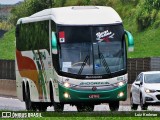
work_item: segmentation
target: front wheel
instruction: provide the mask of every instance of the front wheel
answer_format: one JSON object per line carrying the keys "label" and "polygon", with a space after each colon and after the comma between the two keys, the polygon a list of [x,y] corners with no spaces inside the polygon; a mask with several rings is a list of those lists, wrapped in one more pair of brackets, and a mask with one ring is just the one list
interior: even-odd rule
{"label": "front wheel", "polygon": [[47,106],[45,105],[41,105],[36,108],[41,112],[45,112],[47,110]]}
{"label": "front wheel", "polygon": [[55,103],[53,103],[54,105],[54,111],[57,112],[63,112],[64,106],[64,104],[60,103],[53,102]]}
{"label": "front wheel", "polygon": [[80,104],[76,106],[79,113],[80,112],[93,112],[94,109],[94,105],[86,105]]}
{"label": "front wheel", "polygon": [[119,107],[119,101],[113,101],[115,102],[110,102],[109,105],[110,110],[113,111],[118,111]]}
{"label": "front wheel", "polygon": [[50,95],[51,103],[52,103],[54,107],[54,111],[57,112],[62,112],[64,108],[64,104],[55,102],[54,100],[54,96],[53,92],[54,94],[52,84],[50,82]]}
{"label": "front wheel", "polygon": [[147,110],[148,108],[148,104],[147,106],[144,102],[143,104],[143,97],[141,95],[140,101],[140,105],[142,110]]}

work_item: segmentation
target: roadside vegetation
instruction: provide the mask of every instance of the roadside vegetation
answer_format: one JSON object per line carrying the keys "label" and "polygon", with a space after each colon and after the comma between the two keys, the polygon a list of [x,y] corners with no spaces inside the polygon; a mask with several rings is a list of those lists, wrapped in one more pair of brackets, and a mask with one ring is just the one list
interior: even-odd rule
{"label": "roadside vegetation", "polygon": [[[57,120],[123,120],[121,119],[126,120],[147,120],[151,118],[151,117],[47,117],[43,118],[30,118],[25,120],[54,120],[52,119]],[[159,120],[159,117],[152,117],[152,119],[153,120]]]}
{"label": "roadside vegetation", "polygon": [[15,32],[15,29],[13,28],[6,33],[4,35],[2,39],[0,39],[0,52],[1,50],[0,55],[0,59],[10,60],[15,59],[15,34],[14,36]]}
{"label": "roadside vegetation", "polygon": [[6,30],[4,31],[10,30],[13,26],[14,25],[7,20],[9,20],[10,12],[12,8],[12,6],[10,5],[1,5],[0,3],[0,30]]}
{"label": "roadside vegetation", "polygon": [[[81,5],[93,5],[106,6],[110,6],[114,8],[119,14],[123,20],[124,28],[132,33],[133,36],[135,41],[135,48],[134,52],[128,53],[128,57],[130,58],[134,58],[155,57],[159,57],[160,55],[159,45],[160,43],[160,11],[159,13],[160,7],[160,1],[158,0],[69,0],[71,1],[65,0],[26,0],[26,1],[12,8],[11,12],[7,20],[8,25],[15,26],[13,27],[8,27],[9,31],[5,34],[3,38],[0,38],[0,51],[4,51],[0,55],[0,59],[14,59],[15,47],[15,28],[16,22],[19,18],[32,15],[33,14],[43,9],[54,7]],[[5,24],[1,23],[0,24],[1,27],[1,24],[6,25],[6,22]]]}

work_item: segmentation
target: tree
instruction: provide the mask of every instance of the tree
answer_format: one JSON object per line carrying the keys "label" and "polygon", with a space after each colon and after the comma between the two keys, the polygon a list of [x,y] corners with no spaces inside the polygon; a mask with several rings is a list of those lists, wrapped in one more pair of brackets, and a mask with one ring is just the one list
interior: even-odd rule
{"label": "tree", "polygon": [[19,18],[29,16],[44,9],[55,7],[69,6],[72,5],[98,5],[103,6],[107,5],[108,1],[111,1],[109,0],[25,0],[24,2],[16,6],[12,9],[10,18],[9,19],[10,22],[15,25],[16,23]]}
{"label": "tree", "polygon": [[19,5],[15,6],[11,11],[11,15],[9,19],[10,22],[15,25],[17,21],[19,18],[29,16],[44,9],[51,8],[52,6],[52,2],[54,5],[54,0],[25,0],[24,2]]}

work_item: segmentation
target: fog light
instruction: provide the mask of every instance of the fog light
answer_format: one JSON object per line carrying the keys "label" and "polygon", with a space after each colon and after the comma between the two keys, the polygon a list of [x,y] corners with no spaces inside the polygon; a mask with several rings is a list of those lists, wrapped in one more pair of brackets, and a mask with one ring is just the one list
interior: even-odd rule
{"label": "fog light", "polygon": [[145,97],[145,100],[148,101],[153,101],[153,98],[147,97]]}
{"label": "fog light", "polygon": [[64,93],[64,97],[67,98],[71,97],[70,96],[68,93]]}
{"label": "fog light", "polygon": [[123,91],[122,93],[121,91],[118,95],[118,97],[123,97],[124,95]]}

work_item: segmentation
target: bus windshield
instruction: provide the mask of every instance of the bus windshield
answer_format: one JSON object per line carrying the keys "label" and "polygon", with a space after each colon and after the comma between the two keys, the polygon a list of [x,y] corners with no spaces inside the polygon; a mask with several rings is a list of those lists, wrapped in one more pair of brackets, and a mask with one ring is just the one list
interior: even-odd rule
{"label": "bus windshield", "polygon": [[81,75],[101,75],[110,74],[121,71],[126,69],[126,61],[124,37],[124,33],[123,26],[121,25],[103,25],[101,26],[58,26],[58,38],[60,47],[59,58],[60,71],[72,74]]}

